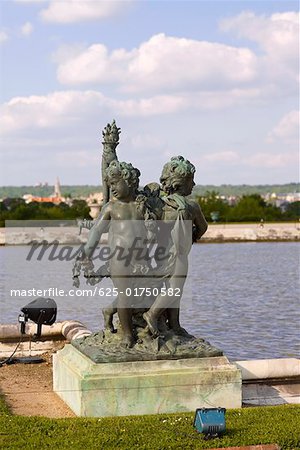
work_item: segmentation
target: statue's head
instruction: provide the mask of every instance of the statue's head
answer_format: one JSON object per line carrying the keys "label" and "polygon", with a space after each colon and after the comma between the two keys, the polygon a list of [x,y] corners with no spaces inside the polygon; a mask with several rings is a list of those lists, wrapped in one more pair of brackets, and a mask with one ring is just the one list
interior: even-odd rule
{"label": "statue's head", "polygon": [[[110,164],[106,170],[105,181],[107,181],[108,185],[112,187],[112,191],[117,188],[118,182],[119,186],[126,184],[128,188],[131,193],[136,193],[139,183],[140,171],[136,168],[133,167],[131,163],[121,162],[114,160]],[[119,197],[116,192],[112,192],[115,197]],[[121,180],[124,183],[119,183]]]}
{"label": "statue's head", "polygon": [[195,166],[183,157],[181,155],[176,157],[172,157],[170,161],[164,165],[160,180],[163,189],[166,193],[170,194],[174,193],[178,193],[182,195],[189,195],[191,192],[194,185],[195,185],[194,180]]}

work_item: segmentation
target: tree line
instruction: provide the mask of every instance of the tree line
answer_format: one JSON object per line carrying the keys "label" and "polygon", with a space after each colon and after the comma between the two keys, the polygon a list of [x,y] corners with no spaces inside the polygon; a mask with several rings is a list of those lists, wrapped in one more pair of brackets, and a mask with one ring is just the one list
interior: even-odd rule
{"label": "tree line", "polygon": [[41,203],[37,202],[33,202],[26,204],[24,200],[20,198],[8,198],[1,202],[0,203],[0,225],[1,227],[5,226],[5,221],[8,220],[72,220],[80,218],[90,219],[89,213],[90,209],[85,200],[73,200],[72,205],[71,206],[65,203],[61,203],[57,205],[50,202]]}
{"label": "tree line", "polygon": [[244,195],[238,199],[234,205],[231,205],[226,201],[220,198],[219,194],[215,191],[206,192],[205,195],[196,197],[199,203],[207,221],[210,222],[254,222],[263,220],[264,221],[289,221],[298,220],[300,216],[300,202],[298,201],[286,204],[284,208],[282,209],[272,204],[267,203],[259,194]]}
{"label": "tree line", "polygon": [[[195,185],[193,192],[194,195],[203,196],[208,192],[215,191],[224,196],[238,196],[254,194],[264,195],[268,193],[283,194],[291,193],[299,191],[299,184],[295,183],[286,183],[288,184],[256,185],[237,185],[223,184],[218,186],[216,185]],[[40,197],[49,197],[53,192],[53,186],[47,185],[49,186],[0,186],[0,198],[20,198],[25,194],[31,193],[32,195]],[[81,197],[86,197],[95,192],[102,192],[102,186],[96,185],[62,185],[61,190],[64,197],[76,198]]]}
{"label": "tree line", "polygon": [[[300,214],[300,201],[286,204],[284,210],[266,202],[259,194],[244,195],[238,199],[235,205],[229,205],[227,201],[223,200],[216,191],[208,191],[202,196],[194,197],[200,205],[205,217],[208,222],[239,222],[276,221],[290,221],[299,220]],[[57,204],[33,202],[26,204],[24,200],[20,198],[8,198],[0,203],[0,226],[3,227],[6,220],[61,220],[90,219],[89,212],[90,210],[85,200],[73,200],[72,205],[64,203]]]}

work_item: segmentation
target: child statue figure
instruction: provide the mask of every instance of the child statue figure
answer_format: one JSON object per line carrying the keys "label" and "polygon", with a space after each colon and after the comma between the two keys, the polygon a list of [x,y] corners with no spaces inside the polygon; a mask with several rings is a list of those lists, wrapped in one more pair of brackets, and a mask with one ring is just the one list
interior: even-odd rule
{"label": "child statue figure", "polygon": [[[135,344],[135,338],[133,334],[132,315],[133,299],[125,293],[130,279],[146,273],[149,268],[145,258],[138,265],[130,251],[134,244],[136,253],[143,252],[145,243],[147,239],[147,220],[149,216],[144,196],[139,195],[138,190],[140,171],[129,163],[116,161],[111,162],[106,170],[105,179],[110,189],[112,197],[110,201],[104,205],[99,216],[89,234],[88,240],[81,256],[84,265],[84,259],[91,262],[91,258],[102,234],[108,231],[108,243],[112,252],[109,261],[109,270],[112,281],[118,293],[117,310],[123,333],[123,346],[130,348]],[[90,265],[90,272],[94,266]]]}
{"label": "child statue figure", "polygon": [[179,317],[179,305],[188,269],[188,257],[193,241],[200,239],[207,229],[207,223],[198,203],[185,198],[190,195],[195,184],[194,180],[195,166],[181,156],[171,158],[171,161],[165,164],[160,179],[162,189],[167,195],[161,198],[164,204],[161,219],[165,223],[166,229],[161,238],[165,241],[168,248],[166,253],[171,256],[165,265],[165,263],[157,269],[166,278],[167,292],[177,292],[181,294],[177,296],[171,295],[158,295],[154,302],[148,311],[143,314],[145,320],[151,333],[154,337],[160,334],[158,323],[159,318],[164,314],[167,316],[168,328],[178,335],[188,336],[188,333],[180,326]]}

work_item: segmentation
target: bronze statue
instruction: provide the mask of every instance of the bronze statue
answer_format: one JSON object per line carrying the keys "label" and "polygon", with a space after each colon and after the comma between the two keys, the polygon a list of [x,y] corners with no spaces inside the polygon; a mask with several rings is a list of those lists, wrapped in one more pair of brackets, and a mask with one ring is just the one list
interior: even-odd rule
{"label": "bronze statue", "polygon": [[[103,277],[110,276],[118,296],[111,305],[103,310],[105,330],[73,344],[95,361],[155,359],[160,359],[163,354],[173,358],[180,357],[213,356],[223,354],[203,340],[192,337],[180,324],[179,316],[182,293],[188,270],[188,256],[193,242],[197,241],[206,232],[207,224],[198,203],[188,198],[193,189],[195,168],[193,164],[181,156],[174,157],[164,165],[159,183],[150,183],[139,191],[139,181],[140,171],[128,163],[118,161],[115,150],[118,143],[120,130],[113,121],[111,125],[107,125],[103,132],[104,142],[102,169],[105,204],[89,233],[88,240],[82,253],[75,263],[73,270],[73,277],[77,287],[82,266],[85,276],[90,284],[100,283]],[[100,240],[102,234],[107,232],[111,256],[108,262],[94,272],[92,256]],[[117,312],[120,324],[116,334],[113,322],[113,316]],[[157,249],[150,257],[149,249],[154,242]],[[139,296],[131,295],[137,289],[141,289],[143,293]],[[159,259],[157,251],[163,249],[163,257]],[[123,350],[117,353],[116,347],[120,344]],[[121,254],[116,251],[121,249]]]}

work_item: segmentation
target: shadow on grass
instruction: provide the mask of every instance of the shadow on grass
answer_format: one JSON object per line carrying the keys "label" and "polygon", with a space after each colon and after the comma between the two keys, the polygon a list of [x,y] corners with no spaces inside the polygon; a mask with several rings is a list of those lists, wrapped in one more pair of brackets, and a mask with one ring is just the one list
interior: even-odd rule
{"label": "shadow on grass", "polygon": [[11,409],[9,407],[5,401],[5,397],[2,391],[0,389],[0,416],[3,416],[12,415]]}

